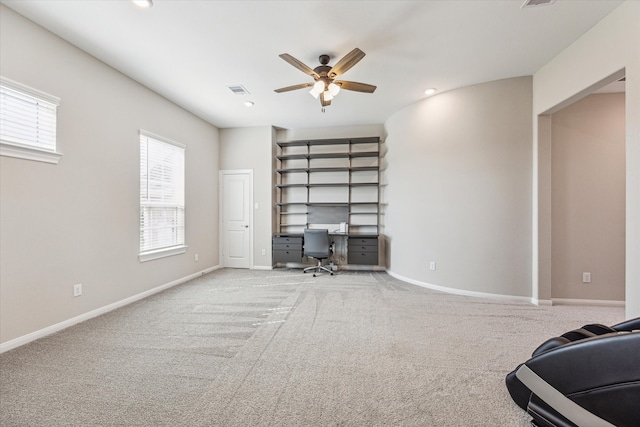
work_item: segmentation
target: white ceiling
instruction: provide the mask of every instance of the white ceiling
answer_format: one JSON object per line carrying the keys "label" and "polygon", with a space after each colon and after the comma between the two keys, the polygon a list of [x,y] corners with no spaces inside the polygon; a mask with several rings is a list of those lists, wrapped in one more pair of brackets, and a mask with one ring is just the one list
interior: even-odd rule
{"label": "white ceiling", "polygon": [[[553,5],[521,9],[522,0],[332,1],[259,1],[155,0],[152,9],[140,9],[127,0],[40,0],[0,0],[4,4],[195,114],[221,128],[271,125],[286,128],[317,127],[383,123],[395,112],[424,98],[424,89],[434,86],[440,92],[487,81],[532,74],[573,42],[623,1],[615,0],[559,0]],[[318,55],[327,53],[331,56],[330,66],[356,46],[368,55],[340,78],[379,86],[374,94],[341,91],[323,114],[319,102],[304,90],[276,94],[273,89],[306,82],[312,79],[277,56],[286,52],[313,68],[318,65]],[[238,84],[245,86],[251,95],[235,95],[226,86]],[[245,99],[256,103],[252,108],[244,107]]]}

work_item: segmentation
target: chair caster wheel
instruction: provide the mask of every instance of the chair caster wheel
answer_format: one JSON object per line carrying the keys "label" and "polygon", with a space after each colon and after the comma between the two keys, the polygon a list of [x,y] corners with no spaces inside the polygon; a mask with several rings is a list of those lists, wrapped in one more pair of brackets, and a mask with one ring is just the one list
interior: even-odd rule
{"label": "chair caster wheel", "polygon": [[334,274],[335,273],[331,272],[330,275],[333,276]]}
{"label": "chair caster wheel", "polygon": [[313,274],[313,277],[316,277],[316,274]]}

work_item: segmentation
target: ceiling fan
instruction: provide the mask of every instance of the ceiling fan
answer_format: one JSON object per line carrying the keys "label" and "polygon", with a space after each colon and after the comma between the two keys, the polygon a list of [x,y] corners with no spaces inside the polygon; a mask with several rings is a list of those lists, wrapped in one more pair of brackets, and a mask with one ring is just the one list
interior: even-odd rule
{"label": "ceiling fan", "polygon": [[376,90],[376,86],[363,83],[340,80],[334,80],[350,69],[355,65],[365,56],[364,52],[356,48],[340,59],[333,67],[328,65],[330,59],[329,55],[324,54],[319,57],[320,65],[312,69],[292,56],[286,53],[278,55],[284,60],[293,66],[312,77],[315,81],[276,89],[275,92],[279,93],[312,87],[310,94],[316,98],[319,98],[324,112],[324,107],[328,106],[335,95],[342,89],[359,92],[372,93]]}

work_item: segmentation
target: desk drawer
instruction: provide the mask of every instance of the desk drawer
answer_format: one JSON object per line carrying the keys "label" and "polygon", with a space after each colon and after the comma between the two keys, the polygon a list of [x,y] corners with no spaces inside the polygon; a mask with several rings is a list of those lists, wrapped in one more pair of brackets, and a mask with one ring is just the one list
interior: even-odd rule
{"label": "desk drawer", "polygon": [[375,252],[379,251],[377,245],[373,246],[361,245],[354,245],[351,243],[349,243],[348,250],[350,252]]}
{"label": "desk drawer", "polygon": [[276,243],[274,240],[273,246],[273,250],[276,251],[284,251],[291,250],[296,251],[294,250],[301,251],[302,249],[302,244],[300,243]]}
{"label": "desk drawer", "polygon": [[368,237],[370,238],[364,237],[350,237],[348,241],[348,243],[349,247],[370,246],[375,246],[377,249],[378,243],[378,239],[375,237]]}
{"label": "desk drawer", "polygon": [[348,264],[352,264],[357,265],[357,264],[364,265],[378,265],[378,252],[376,247],[376,250],[368,252],[360,251],[352,251],[351,248],[348,252]]}
{"label": "desk drawer", "polygon": [[299,250],[273,250],[273,262],[276,263],[283,262],[281,263],[288,262],[302,262],[302,251],[298,249]]}
{"label": "desk drawer", "polygon": [[273,243],[274,245],[279,244],[296,244],[300,246],[301,248],[303,238],[301,237],[274,237],[273,239]]}

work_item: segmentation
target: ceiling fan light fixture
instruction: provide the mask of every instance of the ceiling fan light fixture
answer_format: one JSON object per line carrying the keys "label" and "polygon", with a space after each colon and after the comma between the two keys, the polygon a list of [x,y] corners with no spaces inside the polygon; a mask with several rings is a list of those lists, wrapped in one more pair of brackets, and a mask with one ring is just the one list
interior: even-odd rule
{"label": "ceiling fan light fixture", "polygon": [[313,87],[309,93],[315,98],[317,99],[320,94],[325,91],[325,85],[323,81],[319,80],[313,85]]}
{"label": "ceiling fan light fixture", "polygon": [[325,101],[329,101],[333,99],[334,95],[328,90],[324,91],[324,99]]}
{"label": "ceiling fan light fixture", "polygon": [[330,95],[335,96],[339,93],[340,89],[340,86],[332,82],[328,86],[328,91],[332,94]]}

